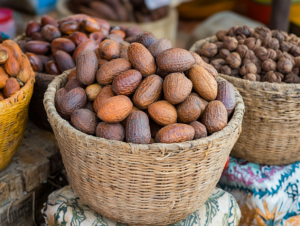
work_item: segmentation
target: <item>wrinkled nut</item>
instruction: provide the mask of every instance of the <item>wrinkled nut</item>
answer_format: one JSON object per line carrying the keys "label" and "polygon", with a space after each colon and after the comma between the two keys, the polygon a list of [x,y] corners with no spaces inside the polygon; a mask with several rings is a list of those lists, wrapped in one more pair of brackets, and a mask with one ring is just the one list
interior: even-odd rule
{"label": "wrinkled nut", "polygon": [[285,74],[287,74],[291,72],[293,67],[293,64],[291,60],[287,58],[280,58],[278,62],[277,63],[277,70],[282,73]]}
{"label": "wrinkled nut", "polygon": [[264,61],[261,66],[262,69],[267,72],[271,71],[275,71],[276,69],[276,64],[273,60],[269,59],[268,59]]}
{"label": "wrinkled nut", "polygon": [[252,37],[249,37],[251,38],[247,38],[244,42],[244,46],[245,45],[249,48],[247,49],[254,50],[260,47],[261,45],[261,41],[260,39],[256,39]]}
{"label": "wrinkled nut", "polygon": [[245,45],[239,45],[237,48],[236,52],[239,53],[239,54],[242,59],[244,58],[248,49],[249,48]]}
{"label": "wrinkled nut", "polygon": [[251,50],[247,50],[245,54],[244,59],[248,59],[252,60],[256,58],[255,53]]}
{"label": "wrinkled nut", "polygon": [[236,36],[236,32],[238,28],[238,26],[235,26],[231,28],[228,30],[228,36],[232,36],[230,37]]}
{"label": "wrinkled nut", "polygon": [[300,83],[300,78],[296,73],[295,75],[292,71],[292,73],[287,74],[284,79],[284,82],[289,83]]}
{"label": "wrinkled nut", "polygon": [[267,43],[266,47],[269,48],[276,50],[279,49],[280,45],[278,39],[274,38],[273,38]]}
{"label": "wrinkled nut", "polygon": [[231,75],[231,68],[229,66],[225,65],[223,66],[219,69],[219,72],[222,74],[228,75]]}
{"label": "wrinkled nut", "polygon": [[231,69],[231,76],[233,77],[240,78],[240,68],[236,68],[238,69]]}
{"label": "wrinkled nut", "polygon": [[255,52],[256,57],[262,61],[264,61],[268,59],[269,57],[267,49],[264,47],[260,47],[256,49]]}
{"label": "wrinkled nut", "polygon": [[243,76],[243,79],[251,81],[256,81],[256,74],[247,74]]}
{"label": "wrinkled nut", "polygon": [[207,57],[213,57],[217,54],[218,50],[216,44],[212,43],[206,43],[206,45],[205,43],[200,51],[200,55]]}
{"label": "wrinkled nut", "polygon": [[270,71],[269,72],[268,71],[264,77],[263,77],[262,81],[265,82],[276,83],[280,83],[282,80],[284,76],[282,76],[284,75],[278,72]]}
{"label": "wrinkled nut", "polygon": [[275,38],[280,42],[285,41],[285,36],[278,30],[273,30],[272,33],[272,37]]}
{"label": "wrinkled nut", "polygon": [[280,60],[282,57],[284,59],[285,58],[289,59],[289,61],[290,59],[293,65],[295,64],[294,59],[294,57],[288,53],[286,52],[282,52],[284,53],[280,53],[282,54],[278,56],[278,60]]}
{"label": "wrinkled nut", "polygon": [[220,68],[227,63],[225,61],[224,59],[215,59],[211,61],[211,65],[219,72]]}
{"label": "wrinkled nut", "polygon": [[8,55],[7,51],[3,50],[0,50],[0,64],[4,64],[7,60],[8,59]]}
{"label": "wrinkled nut", "polygon": [[261,39],[262,40],[266,37],[268,36],[271,37],[271,30],[265,27],[256,27],[255,30],[254,34],[253,34],[255,38]]}
{"label": "wrinkled nut", "polygon": [[241,63],[241,59],[239,54],[235,52],[232,52],[226,59],[226,63],[232,68],[236,68],[240,67]]}
{"label": "wrinkled nut", "polygon": [[255,64],[254,63],[250,63],[248,64],[247,64],[241,67],[240,72],[240,74],[244,76],[244,75],[249,74],[256,74],[257,72],[257,68]]}
{"label": "wrinkled nut", "polygon": [[293,45],[294,44],[284,41],[280,43],[280,48],[282,52],[289,52]]}
{"label": "wrinkled nut", "polygon": [[224,41],[224,40],[228,33],[228,31],[224,30],[219,30],[216,34],[217,37],[219,41]]}
{"label": "wrinkled nut", "polygon": [[295,45],[293,45],[290,50],[290,53],[295,56],[295,57],[300,56],[300,47]]}
{"label": "wrinkled nut", "polygon": [[238,27],[236,31],[237,36],[238,35],[242,35],[248,37],[250,34],[250,29],[248,25],[246,25],[242,27]]}
{"label": "wrinkled nut", "polygon": [[272,61],[277,61],[278,58],[277,53],[275,50],[271,49],[267,49],[269,59],[274,60]]}
{"label": "wrinkled nut", "polygon": [[237,49],[238,43],[237,39],[230,37],[226,37],[223,44],[223,47],[229,50],[229,51],[233,51]]}
{"label": "wrinkled nut", "polygon": [[231,52],[227,49],[221,49],[219,53],[219,57],[225,60],[229,55],[230,53]]}

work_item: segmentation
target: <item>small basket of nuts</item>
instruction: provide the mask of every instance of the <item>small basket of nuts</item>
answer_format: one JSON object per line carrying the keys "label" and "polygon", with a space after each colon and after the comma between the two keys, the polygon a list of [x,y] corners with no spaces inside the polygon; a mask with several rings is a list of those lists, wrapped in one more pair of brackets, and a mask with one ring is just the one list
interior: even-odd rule
{"label": "small basket of nuts", "polygon": [[32,67],[36,74],[36,82],[32,99],[30,103],[29,116],[37,125],[51,131],[51,127],[47,119],[47,115],[44,109],[43,102],[44,94],[51,81],[58,75],[67,70],[74,68],[77,56],[83,51],[88,49],[92,50],[98,48],[100,42],[105,39],[113,40],[117,43],[124,44],[124,39],[127,38],[127,45],[134,37],[142,32],[141,28],[134,26],[121,29],[119,26],[111,27],[107,21],[101,19],[93,18],[87,15],[82,14],[78,14],[63,18],[57,21],[48,15],[43,16],[40,21],[30,21],[27,26],[25,34],[15,38],[17,42],[30,61]]}
{"label": "small basket of nuts", "polygon": [[131,225],[168,225],[183,219],[204,204],[216,185],[223,170],[229,154],[241,131],[241,126],[244,110],[243,101],[237,90],[228,82],[219,77],[215,69],[210,65],[201,66],[197,62],[202,59],[196,54],[180,48],[173,48],[169,39],[157,39],[149,32],[140,34],[136,41],[122,48],[127,49],[125,56],[119,55],[119,48],[110,39],[101,42],[97,51],[84,51],[78,56],[76,68],[56,77],[48,87],[44,100],[45,109],[61,150],[63,161],[73,189],[88,206],[102,215],[119,222]]}
{"label": "small basket of nuts", "polygon": [[196,42],[189,50],[199,54],[205,63],[211,64],[220,74],[220,76],[226,79],[238,89],[242,96],[245,103],[245,114],[243,122],[243,131],[238,141],[235,145],[231,153],[233,156],[247,160],[252,162],[261,164],[280,165],[292,163],[300,160],[300,137],[295,135],[300,132],[299,104],[300,98],[299,92],[300,88],[300,79],[299,75],[300,61],[300,39],[293,34],[288,34],[282,31],[269,29],[264,27],[258,27],[254,29],[247,26],[241,27],[233,27],[227,31],[218,31],[215,36]]}
{"label": "small basket of nuts", "polygon": [[1,123],[0,132],[0,171],[7,167],[10,163],[20,144],[23,138],[28,115],[29,104],[33,91],[35,79],[35,75],[26,56],[22,52],[17,43],[11,40],[5,40],[0,46],[0,119]]}

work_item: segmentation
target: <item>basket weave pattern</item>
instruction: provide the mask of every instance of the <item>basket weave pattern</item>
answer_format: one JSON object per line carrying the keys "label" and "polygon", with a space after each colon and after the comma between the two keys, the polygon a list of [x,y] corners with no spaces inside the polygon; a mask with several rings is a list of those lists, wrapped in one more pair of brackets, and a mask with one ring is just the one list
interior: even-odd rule
{"label": "basket weave pattern", "polygon": [[20,144],[23,138],[28,115],[29,104],[33,91],[35,79],[32,76],[27,82],[17,93],[10,97],[0,102],[0,118],[1,122],[0,131],[0,171],[7,167],[10,163]]}
{"label": "basket weave pattern", "polygon": [[[254,82],[221,74],[221,76],[234,85],[238,90],[243,98],[245,105],[245,113],[243,121],[243,131],[240,136],[231,153],[234,156],[255,163],[273,165],[280,165],[289,164],[300,160],[300,107],[300,84],[295,84],[258,82]],[[218,39],[214,35],[213,37],[198,41],[191,47],[190,51],[197,52],[206,42],[213,42]]]}
{"label": "basket weave pattern", "polygon": [[49,120],[59,144],[64,164],[73,189],[88,206],[100,214],[115,221],[131,225],[167,225],[182,220],[203,205],[214,189],[219,179],[228,156],[241,131],[241,126],[244,110],[243,100],[236,90],[237,106],[233,117],[228,125],[221,131],[203,139],[175,144],[159,144],[141,145],[103,139],[85,134],[75,129],[65,120],[58,115],[54,105],[55,94],[67,81],[68,71],[53,80],[45,94],[44,103]]}

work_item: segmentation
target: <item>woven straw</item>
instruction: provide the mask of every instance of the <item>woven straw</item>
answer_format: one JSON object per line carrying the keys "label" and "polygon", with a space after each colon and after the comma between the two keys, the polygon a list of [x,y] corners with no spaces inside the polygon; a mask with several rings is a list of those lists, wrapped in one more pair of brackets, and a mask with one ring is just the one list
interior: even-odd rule
{"label": "woven straw", "polygon": [[1,122],[0,131],[0,171],[7,167],[10,163],[20,144],[23,138],[28,115],[29,102],[32,96],[35,80],[32,76],[27,82],[17,93],[10,97],[0,102],[0,118]]}
{"label": "woven straw", "polygon": [[[56,75],[52,75],[44,73],[39,73],[35,72],[36,84],[35,82],[34,88],[34,92],[30,103],[29,110],[29,117],[35,124],[44,129],[52,131],[51,125],[49,124],[47,114],[44,108],[43,101],[44,95],[46,91],[48,86]],[[24,34],[17,36],[15,39],[16,42],[20,40],[25,40],[26,38],[25,32]]]}
{"label": "woven straw", "polygon": [[[271,165],[281,165],[293,163],[300,160],[300,130],[300,84],[295,84],[258,82],[254,82],[221,74],[221,76],[234,85],[238,90],[243,98],[245,105],[245,113],[243,121],[243,131],[239,139],[232,150],[231,155],[255,163]],[[216,36],[198,41],[191,47],[190,51],[197,52],[206,42],[213,42],[217,40]]]}
{"label": "woven straw", "polygon": [[56,77],[49,86],[45,94],[44,103],[47,114],[60,148],[64,164],[73,189],[88,206],[100,214],[115,221],[131,225],[167,225],[182,220],[203,205],[214,189],[220,177],[229,154],[241,131],[241,126],[244,110],[243,100],[235,89],[237,104],[233,118],[223,130],[205,138],[193,141],[175,144],[157,144],[141,145],[103,139],[84,134],[73,127],[58,115],[54,105],[54,100],[57,90],[66,84],[68,71]]}

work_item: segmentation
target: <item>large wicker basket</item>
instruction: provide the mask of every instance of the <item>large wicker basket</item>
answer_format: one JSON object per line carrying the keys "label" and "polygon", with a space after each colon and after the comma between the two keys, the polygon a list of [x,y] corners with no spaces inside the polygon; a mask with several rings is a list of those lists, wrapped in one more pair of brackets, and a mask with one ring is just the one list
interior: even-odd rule
{"label": "large wicker basket", "polygon": [[1,123],[0,130],[0,171],[7,167],[10,163],[20,144],[23,138],[28,115],[29,102],[32,96],[35,80],[32,76],[27,82],[17,93],[10,97],[0,102],[0,119]]}
{"label": "large wicker basket", "polygon": [[[273,165],[280,165],[289,164],[300,160],[300,107],[300,84],[271,83],[261,82],[254,82],[221,74],[221,76],[234,85],[238,90],[243,98],[245,105],[245,113],[243,121],[243,131],[239,139],[232,150],[231,155],[255,163]],[[218,39],[214,36],[197,42],[191,47],[190,51],[197,52],[206,42],[214,42]]]}
{"label": "large wicker basket", "polygon": [[215,187],[220,177],[229,154],[241,131],[241,126],[244,110],[244,105],[240,94],[235,90],[237,104],[234,115],[229,123],[223,130],[203,139],[175,144],[157,144],[141,145],[109,140],[84,134],[73,127],[68,122],[60,117],[55,109],[54,100],[57,91],[66,84],[69,71],[55,78],[49,86],[45,94],[44,103],[47,114],[60,148],[65,166],[73,189],[84,201],[89,207],[104,216],[121,223],[132,225],[167,225],[182,220],[205,203]]}

